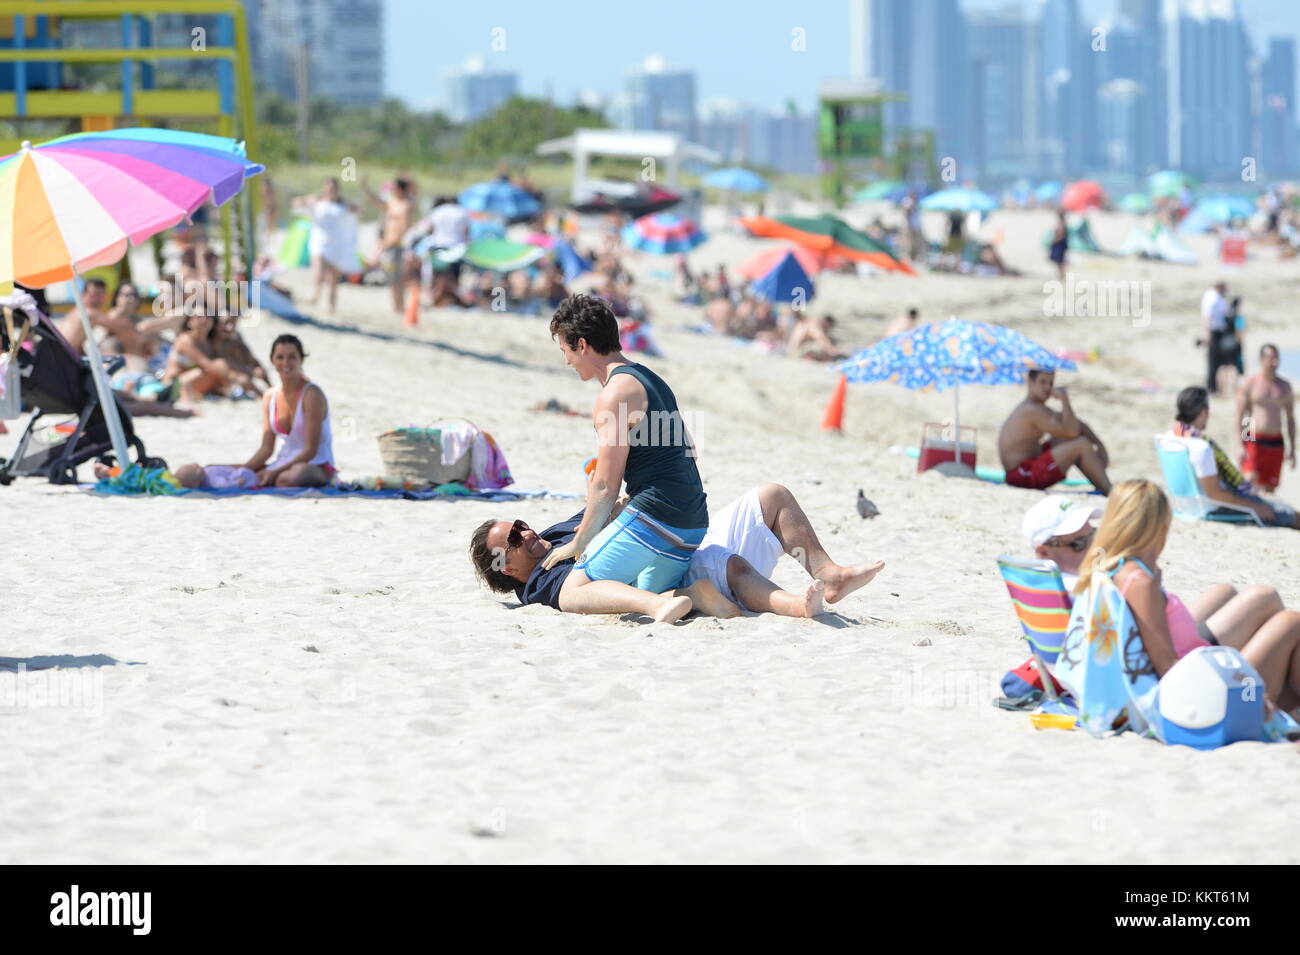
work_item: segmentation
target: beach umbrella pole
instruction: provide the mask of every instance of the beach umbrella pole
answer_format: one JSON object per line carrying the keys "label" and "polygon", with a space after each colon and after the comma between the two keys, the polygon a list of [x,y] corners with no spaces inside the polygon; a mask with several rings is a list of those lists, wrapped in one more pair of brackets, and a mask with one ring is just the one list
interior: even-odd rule
{"label": "beach umbrella pole", "polygon": [[72,285],[75,304],[78,310],[86,339],[86,349],[89,355],[91,372],[119,467],[125,472],[130,465],[129,450],[110,383],[107,378],[102,358],[81,294],[79,276],[74,271]]}
{"label": "beach umbrella pole", "polygon": [[959,386],[954,385],[953,391],[954,401],[954,446],[955,460],[961,462],[961,450],[959,396]]}

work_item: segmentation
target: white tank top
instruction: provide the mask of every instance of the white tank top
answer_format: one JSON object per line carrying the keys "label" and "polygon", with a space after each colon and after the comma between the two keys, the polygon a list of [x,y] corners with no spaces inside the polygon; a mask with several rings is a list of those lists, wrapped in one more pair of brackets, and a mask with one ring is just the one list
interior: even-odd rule
{"label": "white tank top", "polygon": [[[307,388],[320,386],[308,382],[300,392],[291,427],[287,435],[279,430],[276,409],[283,392],[282,386],[277,386],[268,405],[269,426],[276,436],[283,439],[280,452],[269,467],[275,469],[286,465],[302,452],[306,445],[306,425],[303,410],[303,396]],[[328,406],[321,428],[320,439],[316,455],[308,463],[315,465],[327,465],[334,467],[331,424]]]}

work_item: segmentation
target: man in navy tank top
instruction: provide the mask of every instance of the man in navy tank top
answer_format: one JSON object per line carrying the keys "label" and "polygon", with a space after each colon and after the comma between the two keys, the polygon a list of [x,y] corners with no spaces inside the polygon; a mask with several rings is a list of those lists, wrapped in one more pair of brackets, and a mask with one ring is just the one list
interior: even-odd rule
{"label": "man in navy tank top", "polygon": [[[595,296],[573,295],[560,304],[550,323],[551,336],[558,342],[566,363],[585,381],[597,381],[601,387],[592,415],[599,445],[583,517],[572,540],[551,550],[542,563],[545,568],[577,556],[570,588],[575,588],[569,603],[603,600],[606,582],[615,582],[658,594],[679,586],[708,527],[706,500],[695,460],[695,449],[670,387],[650,369],[631,361],[621,353],[617,320],[608,304]],[[625,481],[629,503],[613,521],[608,521]]]}

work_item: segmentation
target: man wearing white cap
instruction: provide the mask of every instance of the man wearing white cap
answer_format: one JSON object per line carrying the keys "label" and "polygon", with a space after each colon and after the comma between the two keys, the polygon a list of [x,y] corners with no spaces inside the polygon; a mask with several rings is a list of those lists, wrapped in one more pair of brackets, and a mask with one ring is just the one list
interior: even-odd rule
{"label": "man wearing white cap", "polygon": [[1044,498],[1026,511],[1021,528],[1038,558],[1053,561],[1059,568],[1067,591],[1072,591],[1078,577],[1079,569],[1094,532],[1093,521],[1102,517],[1102,509],[1065,496],[1055,495]]}

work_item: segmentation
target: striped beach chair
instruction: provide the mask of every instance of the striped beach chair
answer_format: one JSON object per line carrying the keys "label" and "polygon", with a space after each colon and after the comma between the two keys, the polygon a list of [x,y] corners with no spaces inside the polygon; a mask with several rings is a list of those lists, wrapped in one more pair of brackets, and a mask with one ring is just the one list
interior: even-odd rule
{"label": "striped beach chair", "polygon": [[1063,645],[1071,612],[1071,601],[1058,568],[1053,562],[1042,560],[1023,560],[1004,555],[997,560],[1000,573],[1006,585],[1022,629],[1043,678],[1044,693],[1053,703],[1058,701],[1050,667],[1057,661]]}

